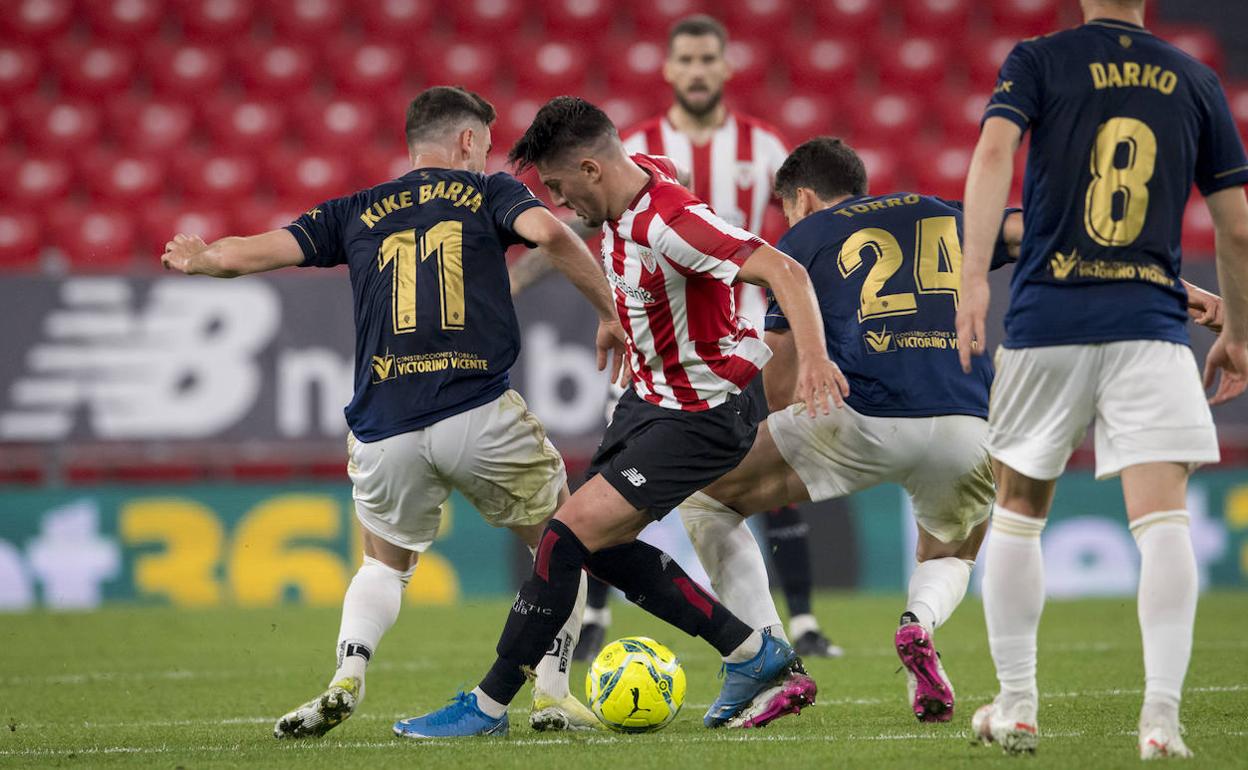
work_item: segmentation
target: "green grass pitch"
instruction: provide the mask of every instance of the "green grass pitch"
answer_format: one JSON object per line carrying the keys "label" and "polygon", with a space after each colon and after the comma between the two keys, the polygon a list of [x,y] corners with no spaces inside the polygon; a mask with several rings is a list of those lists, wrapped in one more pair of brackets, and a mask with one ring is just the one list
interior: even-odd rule
{"label": "green grass pitch", "polygon": [[[470,688],[488,664],[508,603],[494,600],[450,608],[407,607],[371,666],[367,697],[357,715],[322,739],[288,744],[271,738],[272,723],[282,712],[316,693],[331,673],[337,611],[316,609],[180,611],[156,608],[116,608],[86,614],[0,615],[0,767],[298,767],[577,768],[826,767],[1109,768],[1138,766],[1134,732],[1143,683],[1134,600],[1050,601],[1040,637],[1041,745],[1036,758],[1007,759],[996,747],[973,747],[967,737],[970,715],[996,690],[979,604],[968,600],[936,638],[958,692],[957,713],[949,725],[921,725],[909,713],[891,639],[901,597],[823,595],[816,609],[848,654],[843,660],[807,662],[820,687],[819,706],[756,731],[704,730],[700,716],[718,690],[717,661],[709,647],[617,602],[614,633],[651,635],[672,647],[683,659],[690,680],[686,706],[672,727],[655,734],[637,736],[538,734],[527,728],[527,691],[513,708],[511,738],[431,743],[400,741],[389,732],[394,719],[436,708],[459,687]],[[1248,594],[1216,594],[1202,597],[1184,710],[1188,742],[1198,756],[1191,767],[1248,767],[1248,625]],[[583,695],[584,665],[573,669],[573,691]]]}

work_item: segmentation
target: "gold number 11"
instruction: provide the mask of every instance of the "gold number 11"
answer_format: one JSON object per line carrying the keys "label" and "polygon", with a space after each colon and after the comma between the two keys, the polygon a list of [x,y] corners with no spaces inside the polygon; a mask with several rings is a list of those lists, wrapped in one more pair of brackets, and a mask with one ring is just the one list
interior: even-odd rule
{"label": "gold number 11", "polygon": [[393,330],[395,334],[411,333],[416,330],[416,306],[417,248],[421,262],[436,254],[441,312],[441,329],[446,330],[463,330],[465,325],[465,287],[463,273],[462,221],[445,220],[428,229],[418,240],[414,228],[390,234],[382,243],[378,253],[378,269],[383,272],[392,261],[395,265],[392,282],[392,312]]}

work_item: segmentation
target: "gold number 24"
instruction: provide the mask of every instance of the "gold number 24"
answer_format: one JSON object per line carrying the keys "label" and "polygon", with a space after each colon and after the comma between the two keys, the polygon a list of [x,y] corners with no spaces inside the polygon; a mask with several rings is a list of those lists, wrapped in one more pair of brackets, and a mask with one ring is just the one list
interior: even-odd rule
{"label": "gold number 24", "polygon": [[392,285],[392,317],[394,334],[412,333],[416,328],[416,285],[418,262],[423,262],[436,254],[441,312],[441,329],[446,330],[463,330],[465,323],[465,290],[463,270],[463,246],[462,221],[446,220],[431,227],[418,239],[414,228],[390,234],[382,243],[378,252],[378,269],[383,272],[390,263],[394,262]]}
{"label": "gold number 24", "polygon": [[[859,322],[872,318],[906,315],[918,312],[915,292],[905,292],[881,295],[882,288],[902,266],[904,258],[900,244],[894,234],[879,228],[865,228],[856,232],[845,241],[837,262],[843,277],[847,277],[861,267],[866,255],[875,259],[862,286],[858,316]],[[916,286],[921,294],[947,293],[953,295],[955,306],[958,300],[962,254],[955,216],[936,216],[922,219],[917,223],[914,272]]]}

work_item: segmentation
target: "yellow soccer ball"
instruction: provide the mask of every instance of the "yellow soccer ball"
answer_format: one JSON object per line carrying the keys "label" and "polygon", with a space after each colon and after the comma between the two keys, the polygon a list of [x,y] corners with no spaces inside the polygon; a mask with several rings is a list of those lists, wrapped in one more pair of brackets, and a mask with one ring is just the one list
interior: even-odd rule
{"label": "yellow soccer ball", "polygon": [[678,659],[670,649],[647,637],[626,637],[606,645],[590,666],[586,680],[586,695],[590,708],[606,726],[616,731],[634,733],[658,730],[672,722],[683,704],[686,691],[686,677]]}

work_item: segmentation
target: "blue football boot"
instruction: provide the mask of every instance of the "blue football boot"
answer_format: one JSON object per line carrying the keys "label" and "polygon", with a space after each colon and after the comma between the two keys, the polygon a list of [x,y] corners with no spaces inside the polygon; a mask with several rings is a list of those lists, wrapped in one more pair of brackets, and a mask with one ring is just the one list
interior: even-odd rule
{"label": "blue football boot", "polygon": [[[704,723],[709,729],[731,723],[735,726],[748,727],[760,727],[785,715],[799,713],[802,706],[813,704],[817,689],[813,680],[805,674],[798,657],[790,644],[764,633],[761,650],[749,661],[724,665],[724,683],[719,696],[705,714]],[[741,720],[734,719],[748,710],[748,719]]]}
{"label": "blue football boot", "polygon": [[506,714],[496,719],[484,714],[478,706],[475,694],[458,692],[446,707],[422,716],[401,720],[395,723],[393,729],[396,735],[403,738],[424,739],[478,736],[507,736],[509,731],[509,720]]}

